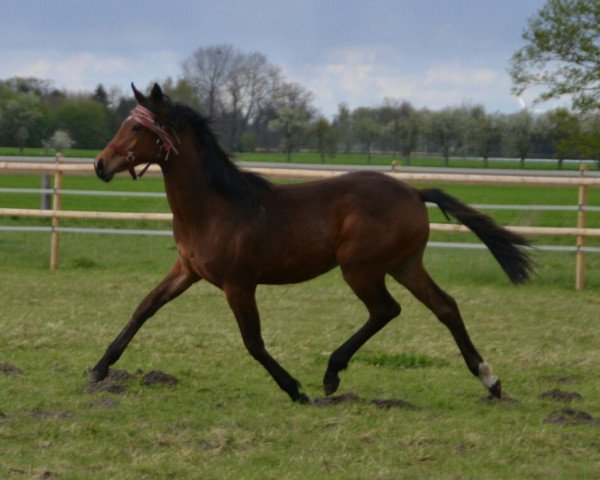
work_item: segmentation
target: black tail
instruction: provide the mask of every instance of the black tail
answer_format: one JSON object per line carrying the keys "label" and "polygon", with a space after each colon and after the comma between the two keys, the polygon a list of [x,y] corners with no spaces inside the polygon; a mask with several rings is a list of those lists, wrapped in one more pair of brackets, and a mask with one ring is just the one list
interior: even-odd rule
{"label": "black tail", "polygon": [[470,207],[451,196],[438,189],[424,189],[420,191],[422,200],[437,204],[446,217],[452,216],[471,230],[489,249],[509,278],[515,284],[522,283],[528,280],[533,268],[531,260],[527,253],[517,246],[529,246],[529,240],[500,226],[490,217]]}

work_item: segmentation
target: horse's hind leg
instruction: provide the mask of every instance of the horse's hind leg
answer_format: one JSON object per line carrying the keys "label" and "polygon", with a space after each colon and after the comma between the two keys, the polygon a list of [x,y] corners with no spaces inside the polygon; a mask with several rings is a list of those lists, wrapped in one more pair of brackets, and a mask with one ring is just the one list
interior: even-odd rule
{"label": "horse's hind leg", "polygon": [[90,372],[90,382],[96,382],[101,381],[108,375],[109,367],[117,361],[129,343],[147,319],[151,317],[158,310],[167,303],[182,293],[194,283],[199,280],[198,276],[186,270],[178,259],[175,265],[158,286],[147,295],[138,306],[129,322],[109,346],[103,356]]}
{"label": "horse's hind leg", "polygon": [[350,271],[344,271],[344,278],[369,311],[369,318],[365,324],[344,343],[331,354],[323,381],[325,394],[330,395],[338,389],[340,381],[338,373],[347,367],[349,361],[356,351],[391,320],[400,314],[400,307],[387,291],[383,277],[377,279]]}
{"label": "horse's hind leg", "polygon": [[413,262],[409,266],[390,273],[398,282],[402,284],[418,299],[435,314],[440,321],[449,329],[456,342],[469,370],[482,381],[491,394],[499,398],[501,397],[501,384],[499,379],[491,374],[491,368],[482,358],[471,341],[461,316],[457,305],[454,299],[440,288],[430,277],[424,268],[420,259]]}

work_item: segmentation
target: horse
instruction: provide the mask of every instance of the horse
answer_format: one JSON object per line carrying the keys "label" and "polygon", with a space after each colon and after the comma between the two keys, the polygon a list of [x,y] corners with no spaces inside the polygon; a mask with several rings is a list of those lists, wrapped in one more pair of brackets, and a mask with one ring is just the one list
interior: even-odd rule
{"label": "horse", "polygon": [[401,312],[400,306],[386,288],[386,277],[390,276],[406,288],[448,328],[472,374],[479,378],[492,396],[502,397],[501,382],[481,356],[471,341],[455,300],[433,281],[422,263],[429,232],[429,222],[425,202],[436,203],[447,217],[453,217],[473,231],[488,248],[513,284],[525,282],[532,271],[532,263],[524,247],[528,245],[527,239],[500,226],[491,218],[438,189],[417,189],[382,173],[363,171],[346,173],[329,179],[285,185],[274,184],[257,174],[239,169],[219,143],[206,118],[191,107],[172,101],[156,83],[147,97],[131,84],[137,104],[115,135],[94,161],[95,172],[102,181],[109,182],[117,172],[128,170],[134,179],[140,175],[135,169],[140,165],[158,164],[162,172],[168,201],[173,214],[173,234],[178,252],[177,260],[164,278],[141,302],[126,325],[90,372],[90,383],[103,380],[143,324],[163,306],[203,279],[222,290],[237,322],[245,348],[268,372],[280,388],[295,402],[310,402],[297,380],[270,355],[263,340],[255,294],[258,284],[286,284],[304,282],[339,266],[345,281],[368,310],[368,320],[330,355],[323,380],[325,395],[336,393],[340,383],[339,375],[359,348]]}

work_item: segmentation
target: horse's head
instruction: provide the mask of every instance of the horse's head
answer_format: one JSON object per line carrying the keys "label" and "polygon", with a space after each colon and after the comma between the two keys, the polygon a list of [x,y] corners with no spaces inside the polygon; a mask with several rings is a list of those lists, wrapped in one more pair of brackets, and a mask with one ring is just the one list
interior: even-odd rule
{"label": "horse's head", "polygon": [[[148,98],[131,85],[138,104],[124,121],[114,137],[100,153],[95,160],[94,165],[97,176],[108,183],[116,173],[129,169],[131,176],[135,179],[142,175],[150,164],[166,160],[172,152],[178,153],[174,144],[178,141],[176,133],[166,123],[168,104],[159,85],[155,84]],[[135,167],[141,164],[148,164],[139,175],[135,171]]]}

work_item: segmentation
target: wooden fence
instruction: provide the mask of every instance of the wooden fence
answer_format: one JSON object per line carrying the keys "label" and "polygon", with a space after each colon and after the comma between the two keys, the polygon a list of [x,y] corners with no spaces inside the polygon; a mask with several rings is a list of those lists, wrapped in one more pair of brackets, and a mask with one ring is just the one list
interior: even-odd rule
{"label": "wooden fence", "polygon": [[[586,237],[600,237],[600,228],[586,228],[587,188],[600,186],[600,177],[586,177],[586,168],[582,167],[579,177],[530,176],[444,173],[411,173],[392,170],[384,173],[404,181],[442,183],[505,185],[560,186],[578,188],[577,227],[549,227],[509,226],[508,229],[525,235],[573,236],[576,240],[576,290],[585,288],[585,251]],[[140,220],[171,221],[173,216],[169,213],[94,212],[96,211],[66,211],[61,209],[61,195],[64,174],[87,175],[93,174],[92,164],[71,164],[61,163],[58,156],[55,163],[0,162],[0,173],[52,174],[54,178],[52,209],[28,209],[0,208],[0,216],[52,218],[51,239],[51,256],[50,265],[53,270],[59,267],[60,223],[63,218],[121,220]],[[339,170],[320,170],[254,167],[248,169],[269,177],[304,179],[318,179],[334,177],[347,172]],[[431,223],[431,230],[441,232],[469,232],[463,225]],[[148,174],[160,174],[160,169],[151,165]]]}

